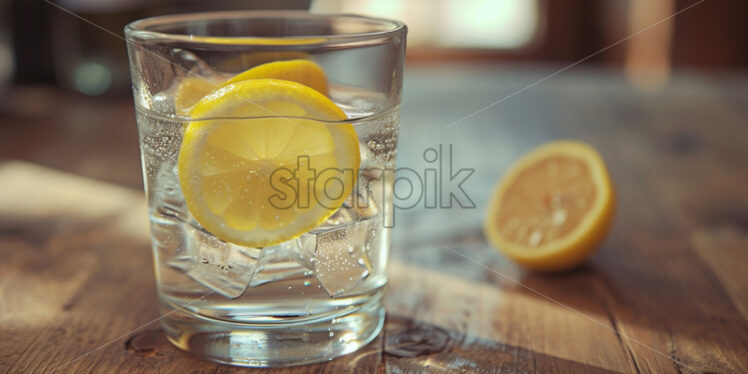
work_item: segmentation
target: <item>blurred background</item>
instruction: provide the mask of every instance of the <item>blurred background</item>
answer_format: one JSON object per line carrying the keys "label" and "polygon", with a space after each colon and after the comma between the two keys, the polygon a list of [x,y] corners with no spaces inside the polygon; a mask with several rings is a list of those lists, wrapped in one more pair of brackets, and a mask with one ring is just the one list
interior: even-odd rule
{"label": "blurred background", "polygon": [[[499,98],[590,55],[573,72],[606,72],[617,84],[644,95],[667,90],[680,72],[706,78],[742,73],[748,66],[748,25],[743,18],[748,12],[748,1],[709,0],[671,19],[666,17],[699,1],[689,0],[410,0],[216,0],[208,2],[193,0],[53,0],[56,4],[99,26],[90,24],[42,0],[0,0],[0,132],[0,157],[27,160],[55,168],[134,187],[142,185],[137,158],[138,150],[125,43],[110,33],[121,35],[124,24],[142,17],[181,12],[244,9],[310,9],[314,12],[355,13],[399,19],[409,25],[403,128],[428,127],[430,119],[417,116],[428,109],[428,102],[455,92],[445,90],[428,96],[426,87],[433,77],[466,87],[480,83],[488,90],[450,109],[454,121]],[[640,31],[642,35],[605,49],[610,45]],[[507,92],[487,89],[491,85],[507,88]],[[574,88],[572,82],[563,88]]]}

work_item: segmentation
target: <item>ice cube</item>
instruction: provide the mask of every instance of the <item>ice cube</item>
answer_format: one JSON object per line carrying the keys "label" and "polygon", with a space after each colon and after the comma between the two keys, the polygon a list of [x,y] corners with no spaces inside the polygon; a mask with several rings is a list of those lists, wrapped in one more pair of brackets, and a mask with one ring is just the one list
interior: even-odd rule
{"label": "ice cube", "polygon": [[379,209],[377,204],[373,197],[371,192],[365,191],[361,193],[354,191],[344,202],[340,208],[329,218],[319,226],[313,229],[311,233],[324,232],[357,222],[363,220],[371,219],[379,213]]}
{"label": "ice cube", "polygon": [[[219,73],[211,68],[210,64],[201,59],[198,55],[192,52],[178,48],[175,48],[169,51],[169,56],[165,56],[164,62],[170,64],[169,69],[148,69],[142,72],[147,76],[154,75],[151,79],[146,79],[145,83],[154,82],[153,86],[136,84],[134,86],[136,104],[166,117],[175,115],[176,111],[174,103],[175,94],[182,80],[187,77],[203,79],[216,85],[228,78],[226,74]],[[155,71],[159,71],[159,75],[155,76]]]}
{"label": "ice cube", "polygon": [[154,183],[154,195],[151,200],[153,205],[154,214],[159,216],[174,217],[187,223],[190,219],[190,213],[183,195],[177,175],[176,166],[163,165],[156,176]]}
{"label": "ice cube", "polygon": [[253,287],[272,282],[309,276],[313,269],[313,260],[314,238],[304,233],[303,235],[294,239],[275,246],[263,248],[257,265],[253,274],[249,285]]}
{"label": "ice cube", "polygon": [[378,220],[364,220],[354,222],[346,225],[324,231],[316,230],[312,232],[316,237],[316,243],[314,255],[314,275],[330,296],[337,296],[352,290],[370,275],[372,267],[366,252],[366,244],[372,229],[371,225]]}
{"label": "ice cube", "polygon": [[185,230],[186,242],[182,250],[178,251],[167,263],[172,266],[181,270],[192,279],[206,287],[228,298],[236,298],[242,295],[248,286],[255,268],[259,251],[253,254],[251,249],[243,248],[224,242],[207,233],[185,224],[180,225]]}
{"label": "ice cube", "polygon": [[372,217],[368,222],[368,230],[366,242],[364,246],[364,251],[371,267],[377,272],[382,272],[386,264],[386,260],[388,255],[388,251],[386,247],[383,247],[383,243],[387,243],[386,234],[381,231],[386,229],[383,225],[383,216]]}
{"label": "ice cube", "polygon": [[371,191],[367,190],[362,194],[354,194],[355,198],[350,207],[351,212],[353,216],[356,220],[367,220],[373,218],[379,214],[379,208],[375,200]]}
{"label": "ice cube", "polygon": [[372,150],[364,143],[359,142],[360,158],[360,170],[365,170],[372,167],[376,167],[375,160],[375,156]]}
{"label": "ice cube", "polygon": [[185,271],[194,266],[195,259],[189,251],[188,246],[189,239],[184,230],[181,223],[172,219],[151,215],[151,236],[153,247],[160,256],[167,259],[167,264],[180,270]]}
{"label": "ice cube", "polygon": [[[136,107],[148,108],[149,109],[153,108],[153,98],[149,90],[144,87],[138,83],[133,83],[134,100]],[[142,121],[138,120],[139,127]]]}
{"label": "ice cube", "polygon": [[209,64],[204,61],[197,55],[190,51],[176,48],[172,50],[170,61],[177,67],[174,69],[177,76],[188,76],[210,78],[218,74],[211,68]]}
{"label": "ice cube", "polygon": [[356,221],[354,214],[348,206],[345,205],[350,201],[346,200],[343,205],[324,222],[310,231],[313,240],[312,253],[314,252],[314,247],[316,244],[316,238],[315,234],[319,232],[326,232],[352,223]]}
{"label": "ice cube", "polygon": [[151,105],[150,109],[161,115],[167,115],[167,116],[176,114],[173,94],[166,92],[161,92],[151,97]]}

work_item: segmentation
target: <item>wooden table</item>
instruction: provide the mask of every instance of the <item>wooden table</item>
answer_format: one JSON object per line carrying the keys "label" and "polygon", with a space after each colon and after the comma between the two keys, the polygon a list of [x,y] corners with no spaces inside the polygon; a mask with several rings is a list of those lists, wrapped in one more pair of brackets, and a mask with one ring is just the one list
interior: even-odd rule
{"label": "wooden table", "polygon": [[[554,71],[547,68],[495,68],[476,66],[418,67],[407,74],[398,163],[418,170],[430,166],[421,156],[426,148],[452,145],[454,166],[476,169],[464,186],[477,208],[419,209],[397,211],[386,330],[361,351],[324,364],[272,370],[234,368],[199,360],[168,345],[159,327],[145,206],[140,186],[135,127],[129,98],[91,99],[41,88],[11,90],[1,114],[0,162],[0,372],[23,373],[250,373],[258,372],[303,373],[519,372],[724,373],[748,372],[748,125],[748,81],[745,76],[677,74],[672,84],[657,93],[637,93],[617,73],[575,69],[538,85],[450,128],[445,126]],[[527,273],[497,254],[484,240],[480,227],[485,202],[495,181],[517,156],[543,141],[569,137],[594,143],[608,161],[618,192],[619,209],[616,224],[604,247],[584,267],[564,275],[544,276]],[[409,358],[390,353],[391,337],[410,327],[449,334],[447,346],[439,352]]]}

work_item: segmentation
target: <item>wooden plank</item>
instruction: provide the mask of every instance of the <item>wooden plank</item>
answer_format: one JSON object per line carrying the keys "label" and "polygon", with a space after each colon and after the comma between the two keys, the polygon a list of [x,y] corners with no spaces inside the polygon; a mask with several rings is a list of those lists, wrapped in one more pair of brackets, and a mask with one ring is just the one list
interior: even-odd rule
{"label": "wooden plank", "polygon": [[[450,345],[444,352],[416,358],[385,357],[388,368],[398,368],[405,372],[415,371],[426,364],[445,370],[470,372],[498,368],[502,372],[633,372],[633,366],[622,347],[609,320],[605,307],[588,283],[590,274],[582,272],[575,274],[561,284],[556,279],[519,272],[513,265],[503,262],[493,250],[484,245],[472,245],[455,250],[468,256],[469,260],[437,247],[410,248],[412,264],[393,263],[391,268],[392,287],[387,297],[389,318],[401,318],[417,325],[437,326],[446,329],[450,335]],[[586,317],[541,295],[570,304],[585,305]],[[531,288],[535,293],[509,280],[516,280]],[[476,264],[473,260],[497,271],[496,273]],[[437,261],[442,261],[442,267],[435,266]],[[466,273],[475,275],[465,280]]]}
{"label": "wooden plank", "polygon": [[697,231],[691,234],[691,243],[700,259],[706,264],[725,289],[733,303],[740,312],[744,320],[748,320],[748,283],[742,279],[748,265],[748,236],[744,233],[726,229],[716,229],[718,230]]}
{"label": "wooden plank", "polygon": [[0,114],[3,135],[0,139],[0,158],[23,160],[68,172],[135,188],[142,188],[142,176],[139,166],[138,139],[133,100],[129,95],[117,97],[89,96],[77,94],[49,86],[34,85],[10,87],[3,92],[3,103]]}
{"label": "wooden plank", "polygon": [[[725,289],[696,253],[684,232],[687,228],[679,225],[677,214],[667,202],[678,192],[677,186],[693,185],[692,177],[710,175],[710,159],[702,154],[695,163],[693,158],[666,157],[661,150],[685,124],[667,116],[698,116],[696,112],[682,113],[675,110],[685,106],[662,103],[669,95],[645,102],[618,100],[603,95],[594,99],[585,96],[585,102],[572,96],[569,100],[573,118],[578,122],[566,122],[572,133],[585,134],[584,129],[599,128],[596,132],[603,136],[592,137],[592,142],[608,155],[622,202],[617,225],[608,248],[602,255],[601,270],[610,293],[614,313],[641,370],[645,372],[677,372],[691,368],[703,372],[730,372],[747,370],[744,352],[748,349],[748,329]],[[629,122],[611,114],[617,112],[640,112],[638,121]],[[688,169],[690,178],[675,178],[671,171],[679,165]],[[718,153],[731,149],[730,141],[719,143]],[[653,351],[667,355],[684,365],[675,365]],[[706,197],[705,192],[691,193],[689,201],[700,201],[695,196]],[[680,144],[669,148],[681,153],[687,145]],[[734,191],[725,191],[726,196],[734,196]],[[709,139],[695,134],[694,139]],[[611,104],[622,108],[610,110]],[[733,188],[740,184],[725,183]],[[704,123],[696,119],[692,119],[693,123]]]}
{"label": "wooden plank", "polygon": [[[21,163],[5,163],[0,168],[0,215],[16,218],[3,223],[17,226],[14,242],[26,243],[34,256],[15,255],[20,248],[10,248],[19,261],[20,276],[14,276],[4,288],[3,298],[6,312],[1,318],[11,318],[2,324],[4,337],[9,336],[10,340],[3,339],[2,352],[12,352],[14,359],[7,362],[9,372],[48,372],[130,328],[127,322],[130,318],[138,322],[155,314],[151,268],[143,224],[136,236],[114,234],[123,210],[135,207],[144,217],[145,207],[141,195],[130,190]],[[85,371],[85,366],[72,365],[65,369]],[[132,292],[121,294],[115,291],[124,289]],[[8,235],[3,235],[1,239],[5,245]]]}

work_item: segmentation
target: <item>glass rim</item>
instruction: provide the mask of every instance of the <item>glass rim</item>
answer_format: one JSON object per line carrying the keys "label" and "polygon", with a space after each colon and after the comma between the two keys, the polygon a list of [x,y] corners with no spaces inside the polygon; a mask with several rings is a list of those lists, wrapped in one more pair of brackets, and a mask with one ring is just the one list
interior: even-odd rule
{"label": "glass rim", "polygon": [[140,111],[148,116],[153,117],[169,122],[177,122],[184,124],[196,122],[219,121],[236,121],[276,119],[282,119],[291,121],[300,120],[323,124],[328,126],[343,125],[349,124],[355,126],[367,125],[367,122],[373,121],[391,115],[396,114],[400,110],[401,104],[398,103],[390,108],[372,113],[353,116],[338,120],[331,120],[309,117],[274,115],[252,116],[216,116],[193,118],[182,115],[160,113],[157,111],[143,106],[135,101],[135,107],[136,111]]}
{"label": "glass rim", "polygon": [[[128,40],[138,39],[144,41],[169,41],[187,43],[238,46],[260,46],[277,48],[346,43],[364,42],[370,40],[376,40],[392,36],[407,31],[407,27],[403,22],[395,20],[354,14],[319,14],[301,10],[248,10],[244,11],[231,11],[203,12],[167,15],[142,18],[129,23],[125,27],[125,35]],[[183,33],[173,33],[149,30],[153,27],[186,24],[197,21],[218,21],[264,19],[306,20],[347,19],[385,27],[373,31],[332,34],[277,36],[223,36],[195,35]]]}

